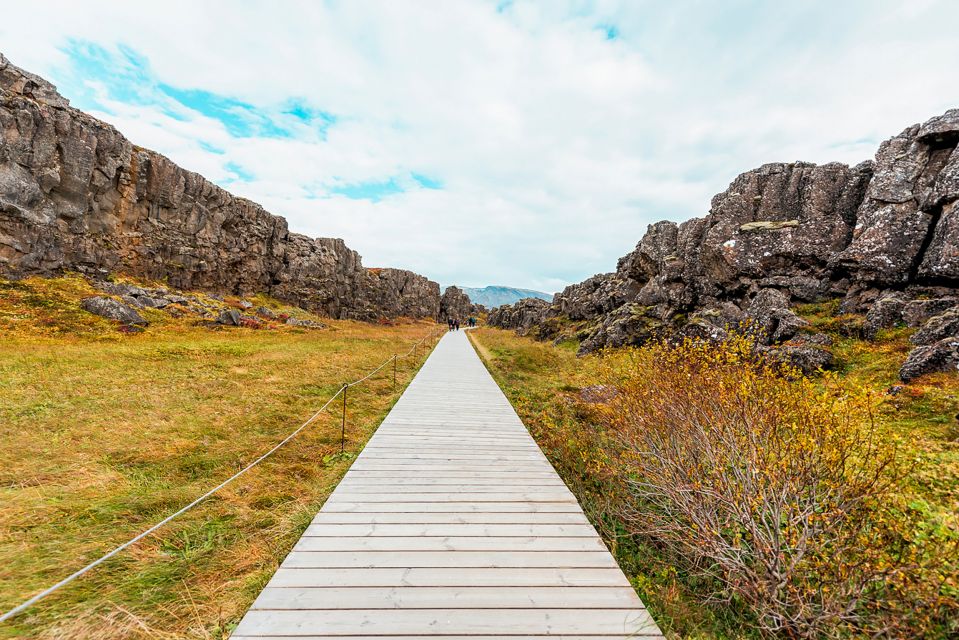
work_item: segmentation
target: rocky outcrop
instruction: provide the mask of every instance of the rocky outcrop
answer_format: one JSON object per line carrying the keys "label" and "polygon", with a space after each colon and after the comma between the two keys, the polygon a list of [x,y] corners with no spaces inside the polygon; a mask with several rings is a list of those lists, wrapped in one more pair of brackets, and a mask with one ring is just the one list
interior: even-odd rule
{"label": "rocky outcrop", "polygon": [[745,313],[748,329],[755,330],[759,342],[767,343],[776,343],[789,340],[808,324],[789,308],[790,300],[789,295],[777,289],[767,288],[759,291],[750,302]]}
{"label": "rocky outcrop", "polygon": [[695,297],[738,297],[762,287],[772,287],[785,290],[793,297],[800,299],[814,299],[828,293],[829,261],[848,244],[855,224],[856,211],[872,172],[869,162],[852,168],[836,163],[819,166],[805,163],[767,165],[739,176],[724,193],[716,195],[702,232],[698,255],[688,263],[682,278],[696,288]]}
{"label": "rocky outcrop", "polygon": [[945,278],[955,284],[959,279],[959,242],[956,202],[959,197],[959,154],[956,149],[959,138],[959,109],[953,109],[920,125],[913,125],[881,146],[876,157],[876,172],[858,213],[856,233],[852,242],[839,258],[843,264],[854,269],[859,280],[885,285],[902,285],[917,281]]}
{"label": "rocky outcrop", "polygon": [[16,68],[0,54],[0,273],[8,276],[45,275],[76,271],[96,276],[120,272],[147,279],[164,280],[174,288],[241,293],[264,292],[324,315],[365,319],[396,315],[436,317],[439,303],[438,285],[411,272],[388,270],[372,273],[363,266],[359,255],[339,239],[311,238],[290,232],[284,219],[269,213],[258,204],[236,196],[154,152],[136,146],[109,125],[75,109],[45,80]]}
{"label": "rocky outcrop", "polygon": [[901,313],[901,318],[897,318],[896,322],[900,321],[908,327],[919,327],[932,317],[940,314],[954,307],[959,307],[959,297],[947,297],[943,298],[923,299],[910,301],[903,306]]}
{"label": "rocky outcrop", "polygon": [[912,350],[899,372],[899,378],[906,383],[927,373],[944,372],[959,372],[959,337],[943,339],[928,345],[921,345]]}
{"label": "rocky outcrop", "polygon": [[911,336],[910,340],[913,344],[920,345],[929,345],[944,339],[949,338],[959,339],[959,305],[941,314],[932,317],[924,323],[918,331]]}
{"label": "rocky outcrop", "polygon": [[581,344],[579,353],[584,354],[604,348],[613,348],[638,345],[651,339],[662,336],[664,332],[663,323],[648,314],[645,308],[634,303],[630,303],[622,306],[607,314],[593,331]]}
{"label": "rocky outcrop", "polygon": [[450,286],[444,291],[439,303],[439,316],[441,321],[446,321],[450,319],[464,321],[469,317],[477,315],[478,311],[476,307],[471,301],[468,295],[456,286]]}
{"label": "rocky outcrop", "polygon": [[294,317],[288,317],[285,322],[286,325],[300,328],[315,329],[323,329],[327,325],[307,319],[302,319]]}
{"label": "rocky outcrop", "polygon": [[511,305],[502,305],[491,310],[487,318],[487,324],[504,329],[513,329],[524,335],[531,328],[543,322],[546,318],[547,313],[550,309],[550,302],[537,298],[524,298]]}
{"label": "rocky outcrop", "polygon": [[553,306],[557,314],[565,316],[572,320],[586,320],[596,318],[612,311],[635,298],[640,291],[636,281],[616,273],[596,275],[579,284],[569,286],[554,297]]}
{"label": "rocky outcrop", "polygon": [[129,305],[108,297],[97,296],[83,299],[80,306],[86,311],[105,318],[116,321],[123,325],[137,326],[138,325],[148,325],[147,321]]}
{"label": "rocky outcrop", "polygon": [[786,365],[797,368],[806,375],[812,375],[821,370],[827,369],[833,364],[833,356],[827,347],[831,345],[831,339],[823,334],[806,334],[795,338],[784,344],[778,346],[767,351],[771,357]]}
{"label": "rocky outcrop", "polygon": [[[664,334],[719,340],[727,328],[753,328],[780,358],[808,371],[829,365],[828,348],[804,342],[810,329],[789,307],[797,303],[841,299],[841,312],[866,314],[862,329],[867,338],[895,325],[924,326],[951,307],[959,292],[959,110],[953,110],[911,127],[881,145],[874,160],[851,167],[843,164],[775,163],[742,174],[713,199],[708,215],[678,224],[666,220],[650,226],[634,251],[619,260],[616,272],[594,276],[557,294],[536,335],[554,337],[558,319],[574,324],[583,352],[619,345],[637,344]],[[935,341],[938,363],[946,347]]]}
{"label": "rocky outcrop", "polygon": [[357,305],[358,316],[369,318],[379,315],[389,317],[406,317],[437,318],[440,312],[440,301],[439,284],[407,270],[383,268],[367,270],[364,284],[360,289],[360,295]]}

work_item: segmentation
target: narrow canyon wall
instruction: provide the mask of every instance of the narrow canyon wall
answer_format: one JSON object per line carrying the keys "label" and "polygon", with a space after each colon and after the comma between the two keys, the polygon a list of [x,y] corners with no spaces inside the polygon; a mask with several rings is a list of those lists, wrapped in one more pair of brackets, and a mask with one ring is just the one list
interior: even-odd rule
{"label": "narrow canyon wall", "polygon": [[256,203],[235,196],[197,174],[181,168],[162,155],[134,145],[111,126],[71,107],[50,83],[16,67],[0,54],[0,273],[12,277],[79,271],[97,277],[113,272],[166,281],[173,287],[245,294],[261,291],[327,316],[371,319],[382,316],[437,317],[439,309],[439,285],[411,272],[392,269],[371,271],[362,266],[361,257],[340,239],[308,237],[290,232],[284,219],[269,213]]}
{"label": "narrow canyon wall", "polygon": [[[547,338],[567,322],[580,323],[581,352],[642,342],[667,332],[710,338],[745,320],[759,323],[773,342],[791,339],[802,323],[788,308],[791,304],[841,298],[841,311],[867,314],[867,333],[893,323],[917,321],[898,312],[922,307],[941,311],[956,305],[959,281],[959,108],[910,127],[881,145],[874,160],[852,167],[842,164],[774,163],[743,173],[713,199],[708,215],[678,224],[666,221],[651,225],[633,252],[620,259],[615,272],[594,276],[557,294],[552,304],[523,309],[523,329]],[[504,327],[516,326],[515,313],[502,309],[489,316]],[[954,341],[943,345],[937,355],[952,363],[959,336],[943,336]]]}

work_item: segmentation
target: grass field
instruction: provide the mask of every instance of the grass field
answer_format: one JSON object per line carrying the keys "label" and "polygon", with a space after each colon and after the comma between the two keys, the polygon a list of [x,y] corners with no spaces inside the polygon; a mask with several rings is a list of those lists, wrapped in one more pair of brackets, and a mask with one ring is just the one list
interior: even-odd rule
{"label": "grass field", "polygon": [[[81,277],[0,283],[0,530],[0,610],[5,611],[170,514],[255,459],[296,428],[345,382],[358,378],[395,353],[403,353],[432,330],[434,324],[407,322],[389,326],[324,319],[326,330],[307,330],[284,326],[258,330],[236,327],[215,330],[188,318],[175,319],[161,310],[144,310],[151,324],[142,334],[124,334],[112,323],[79,310],[78,300],[95,293]],[[397,393],[392,392],[392,367],[349,392],[346,453],[340,454],[340,402],[271,458],[180,519],[0,627],[0,637],[78,639],[115,638],[224,638],[238,621],[415,372],[426,350],[420,349],[420,360],[400,362]],[[261,297],[254,301],[284,311],[281,303]]]}
{"label": "grass field", "polygon": [[[710,605],[700,599],[696,579],[677,570],[653,545],[626,533],[621,514],[625,498],[616,474],[616,447],[593,417],[590,404],[602,401],[603,358],[596,356],[576,358],[576,342],[553,345],[493,328],[483,328],[470,335],[490,370],[546,454],[577,497],[659,624],[672,637],[713,639],[759,637],[735,602]],[[912,532],[918,537],[942,536],[951,541],[939,547],[938,553],[959,558],[959,376],[953,373],[929,375],[903,386],[895,375],[908,350],[908,330],[898,329],[882,333],[874,343],[844,335],[827,309],[809,308],[802,310],[818,329],[833,334],[837,369],[846,383],[865,388],[881,398],[879,418],[904,438],[915,467],[901,490],[911,518],[921,524]],[[947,563],[943,575],[931,578],[943,581],[942,592],[954,605],[959,601],[959,562]],[[888,392],[896,384],[902,388]]]}

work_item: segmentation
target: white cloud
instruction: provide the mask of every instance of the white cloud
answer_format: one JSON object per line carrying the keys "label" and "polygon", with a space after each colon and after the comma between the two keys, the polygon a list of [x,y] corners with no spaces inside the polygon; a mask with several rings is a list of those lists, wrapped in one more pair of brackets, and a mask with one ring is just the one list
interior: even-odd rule
{"label": "white cloud", "polygon": [[[288,218],[291,229],[313,235],[342,237],[364,255],[365,264],[411,268],[446,283],[515,285],[550,290],[613,266],[654,220],[705,214],[711,197],[740,172],[766,162],[796,160],[857,162],[870,156],[881,139],[957,103],[959,42],[951,32],[959,7],[949,2],[903,3],[846,2],[782,3],[516,2],[498,13],[495,3],[446,0],[439,2],[246,3],[168,1],[161,12],[113,2],[30,2],[5,6],[0,45],[13,62],[69,88],[98,78],[78,78],[63,49],[71,40],[91,42],[112,51],[121,44],[145,57],[156,80],[182,89],[198,89],[247,102],[276,119],[291,99],[339,118],[324,134],[286,119],[294,137],[234,137],[221,121],[182,107],[154,91],[154,102],[140,104],[101,93],[102,116],[134,141],[154,149]],[[329,193],[331,186],[398,180],[409,190],[371,202]],[[440,181],[442,190],[415,187],[411,171]],[[620,35],[607,40],[610,26]]]}

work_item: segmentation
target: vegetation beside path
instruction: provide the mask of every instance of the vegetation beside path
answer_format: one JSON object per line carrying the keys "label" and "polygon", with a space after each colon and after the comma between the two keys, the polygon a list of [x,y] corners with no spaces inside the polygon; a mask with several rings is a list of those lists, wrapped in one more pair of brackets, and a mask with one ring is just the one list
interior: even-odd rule
{"label": "vegetation beside path", "polygon": [[[303,422],[345,382],[359,378],[393,354],[404,354],[433,328],[432,323],[412,322],[383,325],[323,319],[328,328],[313,330],[279,324],[273,328],[215,327],[153,308],[140,311],[151,323],[143,333],[124,333],[113,323],[79,309],[81,298],[101,294],[78,276],[48,280],[0,281],[0,571],[0,610],[7,610],[172,513],[262,454]],[[346,454],[341,456],[339,402],[269,459],[190,512],[7,623],[0,624],[0,637],[79,639],[104,638],[224,638],[256,597],[410,379],[420,361],[400,361],[397,394],[392,394],[392,367],[349,392]],[[254,303],[303,318],[312,316],[267,298],[253,298]]]}
{"label": "vegetation beside path", "polygon": [[[802,312],[817,328],[834,336],[835,373],[808,380],[791,371],[774,370],[750,358],[748,346],[736,340],[717,349],[654,344],[577,359],[575,341],[553,345],[488,327],[470,334],[483,358],[542,448],[577,497],[661,627],[673,638],[806,637],[865,637],[874,629],[882,637],[947,638],[959,633],[959,376],[953,373],[927,375],[903,386],[895,375],[908,346],[909,329],[883,331],[873,343],[862,340],[829,310],[811,305]],[[789,496],[786,505],[817,505],[812,514],[771,504],[770,494]]]}

